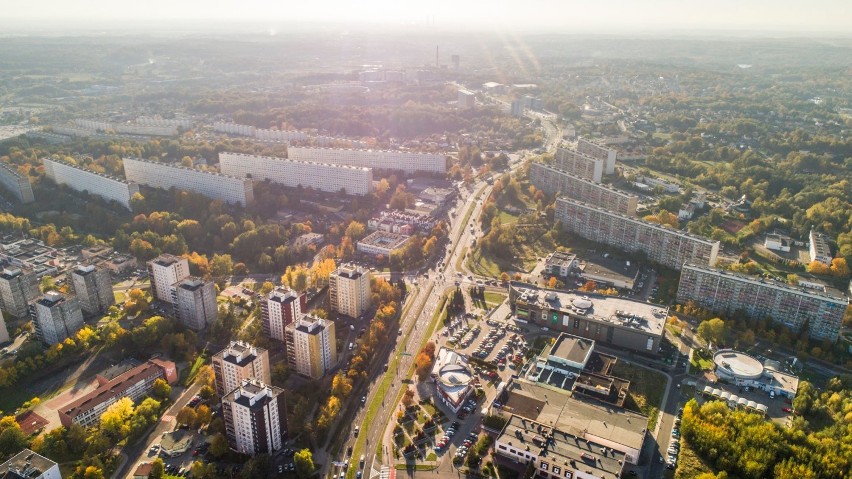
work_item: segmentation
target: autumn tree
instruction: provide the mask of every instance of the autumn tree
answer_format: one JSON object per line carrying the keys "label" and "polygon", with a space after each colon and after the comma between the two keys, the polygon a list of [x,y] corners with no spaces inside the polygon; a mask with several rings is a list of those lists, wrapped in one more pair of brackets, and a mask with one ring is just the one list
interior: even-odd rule
{"label": "autumn tree", "polygon": [[123,439],[129,434],[130,430],[129,420],[134,412],[133,401],[128,397],[123,397],[108,407],[101,416],[100,427],[101,432],[110,438],[116,441]]}
{"label": "autumn tree", "polygon": [[723,342],[726,334],[727,328],[725,322],[719,318],[714,318],[700,322],[697,331],[697,335],[709,343],[718,344]]}
{"label": "autumn tree", "polygon": [[845,258],[834,258],[830,267],[830,272],[834,277],[844,278],[850,276],[850,269],[848,266]]}
{"label": "autumn tree", "polygon": [[807,272],[814,274],[821,275],[827,275],[831,273],[831,268],[818,260],[814,260],[809,263],[806,268]]}
{"label": "autumn tree", "polygon": [[152,396],[161,400],[165,400],[169,398],[171,391],[171,387],[166,381],[161,378],[157,378],[152,387]]}
{"label": "autumn tree", "polygon": [[421,382],[426,380],[430,374],[435,360],[435,344],[431,341],[424,346],[424,348],[418,354],[415,359],[415,371],[418,377]]}
{"label": "autumn tree", "polygon": [[342,371],[339,371],[334,377],[332,381],[332,394],[344,400],[350,393],[352,389],[352,380],[348,378],[344,375]]}
{"label": "autumn tree", "polygon": [[306,448],[295,452],[294,459],[295,467],[297,476],[302,479],[305,479],[313,475],[315,468],[311,451]]}
{"label": "autumn tree", "polygon": [[195,409],[188,407],[184,407],[179,410],[175,417],[176,423],[186,425],[193,427],[197,424],[198,420],[198,416]]}

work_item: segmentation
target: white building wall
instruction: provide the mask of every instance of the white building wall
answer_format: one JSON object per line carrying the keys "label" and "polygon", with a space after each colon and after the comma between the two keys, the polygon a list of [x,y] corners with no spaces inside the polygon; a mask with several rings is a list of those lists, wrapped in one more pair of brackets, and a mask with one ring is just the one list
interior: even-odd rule
{"label": "white building wall", "polygon": [[365,167],[378,169],[399,170],[409,174],[418,172],[443,173],[447,171],[445,154],[418,153],[401,151],[351,149],[342,149],[295,147],[288,147],[288,158],[292,160]]}
{"label": "white building wall", "polygon": [[298,161],[280,158],[234,153],[223,152],[219,154],[220,168],[223,174],[244,178],[250,175],[252,180],[259,181],[267,180],[290,187],[304,186],[312,188],[316,190],[335,193],[344,189],[348,194],[359,195],[366,195],[370,193],[373,181],[372,170],[367,168]]}
{"label": "white building wall", "polygon": [[123,158],[126,179],[130,181],[156,188],[165,189],[174,188],[195,192],[213,199],[218,199],[230,204],[239,204],[246,206],[254,202],[253,191],[251,180],[188,168],[168,165],[139,159]]}
{"label": "white building wall", "polygon": [[45,167],[45,175],[58,184],[64,184],[77,191],[87,191],[108,201],[115,201],[130,210],[130,200],[134,194],[140,192],[137,184],[128,182],[81,168],[47,158],[43,158],[42,162]]}
{"label": "white building wall", "polygon": [[34,197],[32,187],[28,177],[15,171],[14,166],[4,163],[0,163],[0,184],[22,203],[30,203],[34,201]]}

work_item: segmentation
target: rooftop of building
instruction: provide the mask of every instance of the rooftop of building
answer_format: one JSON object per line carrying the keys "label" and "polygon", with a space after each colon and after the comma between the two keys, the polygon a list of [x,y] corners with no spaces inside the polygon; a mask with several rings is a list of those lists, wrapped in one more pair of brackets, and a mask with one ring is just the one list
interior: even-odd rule
{"label": "rooftop of building", "polygon": [[73,269],[74,274],[79,274],[77,275],[85,276],[95,272],[96,266],[92,264],[76,264]]}
{"label": "rooftop of building", "polygon": [[355,279],[359,278],[366,273],[365,269],[359,266],[355,266],[350,264],[343,264],[338,267],[333,273],[333,275],[350,279]]}
{"label": "rooftop of building", "polygon": [[213,358],[222,358],[223,361],[242,367],[252,362],[266,350],[262,348],[258,348],[246,342],[232,340],[227,347],[215,354]]}
{"label": "rooftop of building", "polygon": [[182,258],[169,254],[162,254],[150,262],[159,266],[166,267],[170,266],[182,260]]}
{"label": "rooftop of building", "polygon": [[582,434],[573,434],[558,427],[513,415],[499,435],[496,441],[510,446],[518,450],[527,451],[538,458],[538,463],[548,463],[549,467],[569,468],[587,473],[599,478],[616,479],[620,476],[626,454],[586,440]]}
{"label": "rooftop of building", "polygon": [[167,452],[180,451],[187,451],[191,445],[193,437],[192,432],[182,429],[177,430],[168,432],[162,435],[160,442],[162,449]]}
{"label": "rooftop of building", "polygon": [[0,162],[0,169],[1,169],[10,174],[16,178],[20,179],[24,178],[18,171],[9,164],[4,162]]}
{"label": "rooftop of building", "polygon": [[175,287],[180,288],[184,290],[191,291],[197,291],[206,285],[208,282],[198,277],[190,276],[179,281],[175,283]]}
{"label": "rooftop of building", "polygon": [[292,159],[286,158],[257,155],[241,153],[223,152],[224,154],[246,157],[252,157],[267,160],[293,163],[331,168],[338,168],[350,170],[367,171],[372,171],[372,168],[366,167],[328,163]]}
{"label": "rooftop of building", "polygon": [[546,258],[546,264],[549,266],[568,266],[577,259],[577,254],[555,251],[557,252],[550,253]]}
{"label": "rooftop of building", "polygon": [[247,408],[258,408],[262,407],[283,392],[283,389],[271,385],[267,385],[260,381],[252,378],[253,379],[246,379],[233,391],[223,397],[222,402],[233,402]]}
{"label": "rooftop of building", "polygon": [[4,268],[2,272],[0,272],[0,278],[7,279],[13,279],[23,274],[22,270],[18,268]]}
{"label": "rooftop of building", "polygon": [[110,253],[114,250],[110,245],[97,245],[89,247],[83,249],[82,252],[91,255],[98,255]]}
{"label": "rooftop of building", "polygon": [[73,418],[82,412],[86,411],[101,403],[109,398],[121,396],[125,390],[131,386],[152,375],[157,374],[168,366],[175,368],[174,363],[158,359],[151,359],[146,362],[118,376],[89,393],[59,408],[59,411],[64,413]]}
{"label": "rooftop of building", "polygon": [[718,245],[720,241],[714,241],[707,238],[691,234],[685,231],[668,227],[655,223],[636,217],[632,217],[580,201],[564,197],[558,197],[557,202],[571,203],[591,209],[612,216],[618,217],[631,222],[641,224],[647,227],[688,238],[710,245]]}
{"label": "rooftop of building", "polygon": [[335,151],[344,152],[356,151],[363,152],[385,153],[392,154],[410,154],[428,156],[438,156],[443,157],[446,155],[442,153],[434,153],[416,152],[405,150],[387,150],[371,149],[349,148],[314,147],[294,147],[291,149],[308,150]]}
{"label": "rooftop of building", "polygon": [[57,464],[57,463],[29,449],[24,449],[0,465],[0,477],[12,479],[21,479],[34,478],[39,476]]}
{"label": "rooftop of building", "polygon": [[50,308],[64,301],[67,298],[63,295],[55,291],[50,291],[46,293],[40,298],[35,302],[38,304]]}
{"label": "rooftop of building", "polygon": [[622,297],[598,295],[593,293],[573,292],[540,288],[530,284],[512,281],[509,285],[519,293],[518,300],[541,307],[546,307],[570,313],[574,315],[588,317],[598,320],[659,335],[662,334],[665,321],[667,317],[667,309],[653,304]]}
{"label": "rooftop of building", "polygon": [[702,266],[688,263],[684,265],[683,269],[691,269],[722,277],[759,284],[797,294],[807,295],[829,300],[839,303],[848,303],[849,299],[843,292],[833,288],[827,288],[823,290],[805,287],[800,285],[796,286],[758,276],[751,276],[746,274],[717,269],[707,266]]}
{"label": "rooftop of building", "polygon": [[276,302],[284,304],[291,302],[299,298],[300,294],[293,290],[282,287],[276,287],[268,294],[267,299],[270,301]]}
{"label": "rooftop of building", "polygon": [[512,379],[496,400],[502,404],[501,408],[508,413],[513,414],[545,424],[551,424],[558,430],[581,437],[587,433],[635,449],[641,449],[644,440],[648,417],[621,408],[592,400],[572,396],[571,392],[552,386],[522,379]]}
{"label": "rooftop of building", "polygon": [[329,326],[333,322],[311,315],[306,314],[301,316],[298,320],[287,325],[287,328],[292,328],[300,332],[307,334],[318,335]]}
{"label": "rooftop of building", "polygon": [[230,179],[242,182],[251,181],[250,179],[236,177],[213,171],[202,170],[190,167],[187,167],[176,164],[164,163],[144,159],[124,157],[123,161],[129,160],[159,166],[165,168],[170,168],[176,170],[188,171],[204,175],[210,175]]}
{"label": "rooftop of building", "polygon": [[99,376],[102,377],[108,381],[112,380],[132,369],[139,366],[141,364],[137,359],[129,358],[108,368],[100,373]]}
{"label": "rooftop of building", "polygon": [[640,270],[638,262],[616,258],[611,256],[595,255],[581,258],[580,268],[584,274],[597,276],[607,280],[628,282],[636,279]]}
{"label": "rooftop of building", "polygon": [[588,339],[563,333],[561,333],[554,344],[550,351],[550,355],[558,358],[581,364],[585,364],[592,351],[594,350],[595,341]]}
{"label": "rooftop of building", "polygon": [[26,436],[34,434],[47,426],[50,422],[40,415],[31,410],[28,410],[16,416],[15,420],[18,424]]}
{"label": "rooftop of building", "polygon": [[390,232],[380,231],[380,230],[372,233],[366,237],[358,241],[359,244],[381,247],[389,249],[396,249],[400,247],[409,239],[408,235],[399,234]]}

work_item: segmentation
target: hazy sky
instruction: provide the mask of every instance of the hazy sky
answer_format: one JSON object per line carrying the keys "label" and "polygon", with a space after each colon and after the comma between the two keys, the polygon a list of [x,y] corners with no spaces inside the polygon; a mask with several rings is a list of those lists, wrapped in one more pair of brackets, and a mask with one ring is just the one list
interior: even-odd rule
{"label": "hazy sky", "polygon": [[534,28],[572,32],[676,31],[680,33],[703,30],[757,30],[784,33],[816,32],[850,34],[852,30],[852,0],[510,0],[170,0],[0,0],[0,18],[4,23],[43,21],[45,25],[65,24],[70,26],[115,20],[189,20],[287,22],[328,22],[352,24],[429,24],[449,28],[473,28],[489,30],[511,29],[526,30]]}

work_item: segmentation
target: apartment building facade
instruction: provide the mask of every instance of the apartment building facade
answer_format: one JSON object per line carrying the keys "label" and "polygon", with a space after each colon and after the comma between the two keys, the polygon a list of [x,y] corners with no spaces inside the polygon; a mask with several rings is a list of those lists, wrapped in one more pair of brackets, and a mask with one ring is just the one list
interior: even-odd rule
{"label": "apartment building facade", "polygon": [[28,268],[5,268],[0,274],[0,305],[5,312],[18,318],[23,318],[29,316],[29,303],[40,295],[38,281],[34,271]]}
{"label": "apartment building facade", "polygon": [[155,299],[173,304],[171,286],[181,280],[190,276],[188,259],[168,254],[163,254],[152,260],[147,263],[148,274],[151,281],[151,289],[154,295]]}
{"label": "apartment building facade", "polygon": [[84,314],[93,315],[105,312],[115,301],[109,270],[102,266],[80,264],[74,267],[68,274],[71,287],[74,294],[77,298]]}
{"label": "apartment building facade", "polygon": [[260,454],[271,454],[281,449],[287,432],[286,413],[286,405],[282,389],[264,383],[255,379],[246,379],[235,389],[222,398],[222,409],[226,432],[230,446],[239,453],[251,455]]}
{"label": "apartment building facade", "polygon": [[367,269],[350,265],[340,265],[329,277],[329,295],[331,310],[350,317],[356,318],[369,309],[371,298],[370,284],[371,274]]}
{"label": "apartment building facade", "polygon": [[615,167],[617,156],[616,150],[609,148],[597,143],[579,137],[577,145],[577,152],[598,159],[604,160],[604,174],[610,175],[615,173]]}
{"label": "apartment building facade", "polygon": [[97,377],[99,385],[95,390],[61,407],[58,411],[61,424],[67,428],[74,424],[78,424],[84,427],[90,427],[99,424],[101,416],[109,406],[122,398],[127,397],[136,402],[151,391],[157,379],[162,379],[171,385],[178,379],[176,366],[174,362],[156,358],[147,361],[110,380],[101,377]]}
{"label": "apartment building facade", "polygon": [[261,303],[261,316],[263,328],[265,335],[275,340],[283,342],[286,340],[285,331],[286,326],[295,321],[307,310],[306,297],[306,293],[297,293],[296,291],[278,287],[269,292]]}
{"label": "apartment building facade", "polygon": [[30,305],[30,311],[37,339],[48,345],[57,344],[75,335],[84,325],[82,310],[76,298],[72,296],[68,297],[54,291],[50,291]]}
{"label": "apartment building facade", "polygon": [[826,236],[811,229],[809,236],[809,253],[811,261],[817,261],[831,267],[833,257],[827,236]]}
{"label": "apartment building facade", "polygon": [[28,176],[22,174],[15,170],[14,166],[0,161],[0,185],[15,197],[20,203],[30,203],[34,201],[34,196],[31,183]]}
{"label": "apartment building facade", "polygon": [[557,198],[555,216],[562,224],[565,229],[593,241],[616,247],[628,252],[641,251],[651,260],[668,267],[678,270],[686,263],[709,265],[715,264],[719,249],[719,242],[700,237],[678,230],[640,219],[619,214],[591,205],[567,198]]}
{"label": "apartment building facade", "polygon": [[325,192],[336,193],[342,191],[354,195],[368,195],[372,190],[373,175],[370,168],[312,162],[296,161],[288,159],[236,153],[222,152],[219,156],[220,168],[223,174],[260,181],[268,180],[275,183],[290,187],[300,186]]}
{"label": "apartment building facade", "polygon": [[218,173],[171,165],[139,159],[123,158],[125,174],[128,181],[166,190],[173,188],[181,190],[192,191],[212,199],[217,199],[230,204],[249,205],[254,202],[253,187],[250,179],[234,177]]}
{"label": "apartment building facade", "polygon": [[793,286],[757,277],[753,277],[699,265],[685,264],[682,269],[677,295],[678,302],[693,301],[702,307],[715,312],[731,314],[743,312],[750,318],[770,318],[774,323],[783,325],[794,331],[800,331],[807,325],[809,336],[815,339],[836,341],[849,301],[847,297],[798,286]]}
{"label": "apartment building facade", "polygon": [[605,167],[605,160],[589,156],[570,149],[559,147],[556,152],[554,164],[556,168],[596,182],[600,184]]}
{"label": "apartment building facade", "polygon": [[635,216],[638,203],[638,196],[601,184],[542,163],[534,163],[530,165],[529,176],[531,183],[537,188],[548,194],[558,194],[612,211],[626,215]]}
{"label": "apartment building facade", "polygon": [[60,160],[43,158],[42,162],[45,168],[45,175],[58,184],[64,184],[78,192],[86,191],[92,195],[98,196],[107,201],[114,201],[130,211],[131,207],[130,201],[134,194],[139,193],[139,186],[135,183],[130,182],[114,177],[75,166]]}
{"label": "apartment building facade", "polygon": [[216,394],[220,397],[224,396],[240,386],[246,379],[255,379],[267,384],[271,382],[269,355],[266,349],[256,347],[245,342],[232,340],[225,349],[221,350],[212,357],[212,365],[215,377]]}
{"label": "apartment building facade", "polygon": [[412,174],[420,172],[444,174],[447,170],[447,160],[444,154],[421,153],[402,151],[354,149],[313,148],[289,146],[288,151],[288,158],[295,161],[326,163],[363,167],[386,170],[400,170],[407,174]]}
{"label": "apartment building facade", "polygon": [[317,379],[323,376],[337,361],[335,322],[307,315],[303,315],[300,319],[286,326],[285,331],[286,339],[287,359],[291,370],[313,379]]}
{"label": "apartment building facade", "polygon": [[213,281],[205,281],[200,278],[190,276],[182,279],[172,285],[171,290],[172,301],[175,316],[181,323],[194,330],[203,330],[217,319],[218,313],[218,306],[216,300],[216,290]]}

